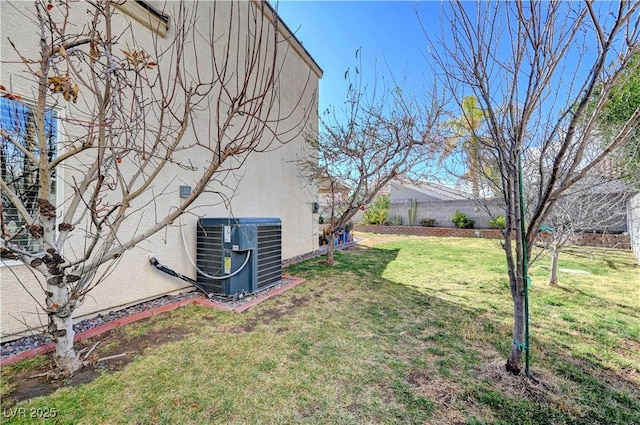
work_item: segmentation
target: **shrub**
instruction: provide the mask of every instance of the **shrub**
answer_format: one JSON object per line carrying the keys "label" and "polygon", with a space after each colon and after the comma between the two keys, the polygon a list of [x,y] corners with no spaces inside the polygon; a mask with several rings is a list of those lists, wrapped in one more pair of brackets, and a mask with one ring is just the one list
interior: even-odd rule
{"label": "shrub", "polygon": [[493,229],[497,229],[504,230],[506,226],[506,217],[504,216],[499,216],[494,219],[489,220],[489,227]]}
{"label": "shrub", "polygon": [[372,206],[366,210],[364,216],[364,220],[365,224],[385,224],[387,220],[388,212],[391,206],[390,199],[389,195],[379,195],[375,200]]}
{"label": "shrub", "polygon": [[399,216],[395,215],[389,219],[387,224],[395,226],[402,226],[403,224],[403,218]]}
{"label": "shrub", "polygon": [[452,221],[454,225],[458,228],[465,229],[471,229],[474,227],[475,221],[470,219],[463,213],[459,211],[456,211],[456,212],[452,218]]}
{"label": "shrub", "polygon": [[423,227],[434,227],[437,225],[437,221],[435,219],[429,218],[425,218],[420,220],[420,225]]}

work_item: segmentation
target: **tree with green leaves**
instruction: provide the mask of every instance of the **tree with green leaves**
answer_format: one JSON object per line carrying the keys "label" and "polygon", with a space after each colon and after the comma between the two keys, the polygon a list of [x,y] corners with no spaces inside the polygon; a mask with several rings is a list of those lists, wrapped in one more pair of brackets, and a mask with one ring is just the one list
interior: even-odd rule
{"label": "tree with green leaves", "polygon": [[[638,70],[640,66],[640,53],[637,53],[629,62],[624,71],[619,83],[612,89],[607,98],[605,107],[599,117],[600,126],[599,130],[605,140],[608,140],[615,135],[615,131],[625,124],[628,120],[640,106],[640,74]],[[628,182],[640,189],[640,126],[637,126],[633,136],[615,151],[609,165]]]}
{"label": "tree with green leaves", "polygon": [[476,97],[472,96],[465,96],[462,100],[461,108],[462,116],[453,119],[449,123],[453,130],[455,135],[454,139],[460,147],[459,151],[460,155],[464,157],[464,161],[466,165],[466,172],[462,177],[470,183],[472,194],[476,197],[480,197],[480,180],[482,175],[481,170],[483,166],[481,156],[482,145],[479,134],[484,118],[484,113],[479,107]]}

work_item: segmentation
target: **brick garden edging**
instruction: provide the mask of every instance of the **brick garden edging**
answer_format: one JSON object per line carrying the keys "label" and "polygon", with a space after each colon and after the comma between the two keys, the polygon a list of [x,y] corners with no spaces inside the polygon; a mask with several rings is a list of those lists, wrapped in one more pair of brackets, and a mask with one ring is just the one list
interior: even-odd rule
{"label": "brick garden edging", "polygon": [[[466,229],[435,227],[409,226],[367,225],[358,224],[354,228],[355,231],[385,234],[396,234],[422,236],[465,237],[476,237],[490,239],[502,239],[503,235],[501,231],[496,229]],[[579,245],[624,249],[631,250],[630,240],[630,236],[623,234],[611,234],[583,233],[574,244]]]}
{"label": "brick garden edging", "polygon": [[434,236],[457,237],[476,237],[492,239],[502,239],[503,235],[501,231],[496,229],[465,229],[438,227],[406,226],[370,225],[356,225],[353,230],[362,232],[388,234],[400,234],[420,236]]}
{"label": "brick garden edging", "polygon": [[575,243],[578,245],[602,247],[623,249],[627,250],[631,250],[630,234],[613,234],[583,233]]}

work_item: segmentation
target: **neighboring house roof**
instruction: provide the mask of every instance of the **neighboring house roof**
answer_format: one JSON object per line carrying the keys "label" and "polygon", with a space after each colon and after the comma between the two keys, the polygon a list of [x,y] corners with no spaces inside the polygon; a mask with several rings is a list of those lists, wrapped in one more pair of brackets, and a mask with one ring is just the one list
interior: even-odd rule
{"label": "neighboring house roof", "polygon": [[619,178],[614,178],[602,175],[598,175],[596,176],[591,176],[579,181],[573,185],[566,191],[562,194],[567,195],[575,194],[587,196],[592,195],[614,195],[621,197],[629,198],[638,192],[637,188],[625,181]]}
{"label": "neighboring house roof", "polygon": [[474,199],[472,195],[451,187],[446,186],[430,182],[421,182],[416,184],[395,180],[389,184],[389,189],[388,191],[391,195],[391,201],[402,201],[410,199],[416,199],[419,201],[456,200]]}
{"label": "neighboring house roof", "polygon": [[325,177],[320,180],[318,186],[318,201],[320,208],[320,214],[331,214],[332,210],[337,206],[338,206],[348,198],[350,189],[349,185],[339,182],[334,182],[334,190],[331,189],[331,180]]}
{"label": "neighboring house roof", "polygon": [[[319,182],[318,189],[320,193],[331,193],[331,179],[324,177]],[[338,182],[336,180],[334,188],[335,192],[348,193],[351,188],[346,183]]]}
{"label": "neighboring house roof", "polygon": [[637,193],[638,189],[622,179],[616,178],[612,178],[605,176],[599,176],[589,181],[589,178],[583,183],[590,186],[590,190],[596,193],[623,193],[631,195]]}

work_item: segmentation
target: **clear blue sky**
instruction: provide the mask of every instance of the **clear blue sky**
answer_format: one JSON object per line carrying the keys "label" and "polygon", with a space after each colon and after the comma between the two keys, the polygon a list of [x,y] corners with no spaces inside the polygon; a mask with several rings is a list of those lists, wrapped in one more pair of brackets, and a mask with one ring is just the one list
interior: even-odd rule
{"label": "clear blue sky", "polygon": [[[425,31],[435,40],[440,38],[443,30],[441,25],[442,7],[446,6],[447,0],[423,1],[414,0],[398,1],[330,1],[270,0],[282,18],[325,72],[320,84],[320,113],[331,105],[339,109],[344,101],[348,84],[344,77],[347,69],[353,70],[360,62],[355,56],[356,50],[361,49],[364,80],[371,80],[375,70],[386,77],[391,76],[406,83],[401,85],[406,92],[423,88],[432,77],[427,57],[428,45]],[[579,55],[583,57],[590,52],[579,52],[574,48],[568,54],[570,65],[580,63]],[[599,2],[597,9],[601,14],[616,6],[616,2]],[[595,40],[589,40],[586,45],[593,49],[597,47]],[[591,67],[587,67],[578,72],[586,72]],[[506,37],[501,42],[510,43]]]}
{"label": "clear blue sky", "polygon": [[416,6],[422,19],[428,19],[427,30],[439,31],[440,26],[438,18],[441,5],[439,1],[416,2],[412,1],[302,1],[282,0],[272,2],[282,18],[325,72],[320,84],[320,112],[332,105],[339,109],[344,101],[348,84],[345,80],[345,70],[361,66],[355,56],[356,50],[361,49],[363,71],[365,79],[373,77],[375,69],[381,75],[392,76],[398,80],[406,79],[407,87],[416,89],[423,85],[428,72],[426,59],[427,41],[416,14]]}

